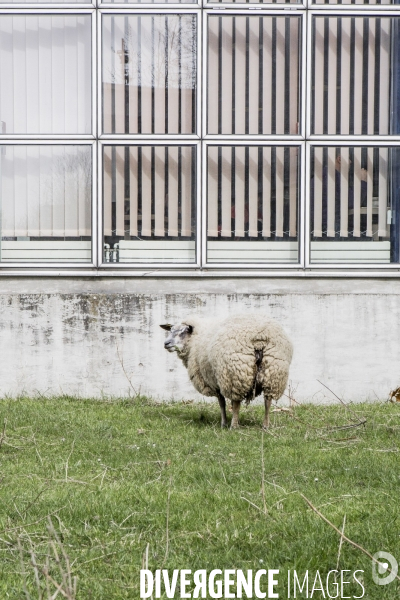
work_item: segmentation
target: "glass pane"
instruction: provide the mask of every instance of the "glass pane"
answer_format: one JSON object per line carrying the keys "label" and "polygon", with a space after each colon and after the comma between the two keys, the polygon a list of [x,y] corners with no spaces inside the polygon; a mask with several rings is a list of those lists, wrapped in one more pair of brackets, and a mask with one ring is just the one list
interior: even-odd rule
{"label": "glass pane", "polygon": [[196,84],[197,56],[196,52],[197,18],[194,14],[168,15],[130,15],[104,16],[103,23],[103,124],[104,133],[159,134],[195,134],[196,124]]}
{"label": "glass pane", "polygon": [[197,3],[197,0],[102,0],[103,3],[126,3],[130,3],[139,4],[145,1],[149,1],[149,3],[161,4],[170,3],[180,4],[183,3],[183,4],[190,3]]}
{"label": "glass pane", "polygon": [[0,0],[0,7],[2,4],[9,3],[14,3],[23,4],[27,3],[32,4],[40,3],[51,4],[55,2],[60,3],[64,3],[68,2],[75,3],[82,3],[91,4],[91,0]]}
{"label": "glass pane", "polygon": [[391,74],[395,75],[398,70],[399,54],[398,50],[397,31],[399,22],[397,18],[369,18],[361,17],[314,17],[313,22],[312,120],[312,132],[318,134],[389,134],[393,131],[390,122],[391,106]]}
{"label": "glass pane", "polygon": [[311,183],[310,187],[311,205],[311,261],[317,263],[382,263],[399,262],[399,247],[400,237],[398,225],[400,214],[400,152],[399,148],[377,147],[344,147],[316,147],[311,150]]}
{"label": "glass pane", "polygon": [[299,159],[300,151],[299,147],[225,146],[209,146],[207,158],[207,187],[208,231],[207,262],[222,263],[289,263],[298,262],[298,235]]}
{"label": "glass pane", "polygon": [[0,21],[0,109],[1,133],[14,134],[91,134],[91,19],[89,15],[75,16],[17,15],[13,16],[2,15]]}
{"label": "glass pane", "polygon": [[376,4],[381,5],[396,4],[399,2],[396,0],[311,0],[316,4],[350,4],[356,7],[361,4],[368,4],[372,5]]}
{"label": "glass pane", "polygon": [[103,159],[104,262],[152,262],[183,263],[195,262],[196,201],[196,148],[192,146],[113,146],[104,146]]}
{"label": "glass pane", "polygon": [[0,258],[2,262],[91,262],[91,207],[92,181],[91,146],[33,145],[2,145],[0,149],[0,222],[1,235],[0,248]]}
{"label": "glass pane", "polygon": [[250,3],[255,3],[259,4],[262,3],[268,4],[275,3],[281,4],[286,3],[294,3],[292,4],[300,3],[301,5],[301,0],[208,0],[208,2],[213,3],[219,3],[224,2],[228,3],[230,2],[234,3],[237,2],[241,2],[245,4]]}
{"label": "glass pane", "polygon": [[241,16],[210,16],[208,20],[208,120],[207,129],[209,134],[297,134],[299,130],[299,103],[300,93],[299,64],[301,25],[301,17]]}

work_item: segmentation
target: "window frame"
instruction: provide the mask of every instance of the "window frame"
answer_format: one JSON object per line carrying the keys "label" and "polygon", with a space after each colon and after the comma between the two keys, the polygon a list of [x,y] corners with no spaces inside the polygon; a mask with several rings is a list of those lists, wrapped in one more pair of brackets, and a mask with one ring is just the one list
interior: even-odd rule
{"label": "window frame", "polygon": [[[0,145],[87,145],[92,147],[92,261],[88,263],[0,263],[0,275],[29,275],[134,276],[155,275],[163,277],[183,276],[240,277],[400,277],[400,264],[334,263],[311,263],[310,258],[310,159],[312,146],[344,146],[392,147],[400,145],[400,135],[311,135],[311,116],[312,20],[314,16],[400,17],[400,5],[355,4],[317,4],[311,0],[300,3],[253,4],[222,2],[170,3],[117,3],[99,1],[91,3],[53,3],[49,2],[31,3],[5,3],[0,6],[0,14],[15,15],[33,14],[38,15],[91,15],[92,115],[92,133],[82,135],[67,135],[1,134]],[[102,15],[121,14],[151,14],[197,14],[198,27],[196,113],[197,127],[196,134],[135,134],[103,134],[102,129]],[[301,19],[302,37],[300,63],[300,131],[298,135],[214,135],[206,133],[207,115],[207,30],[208,15],[298,15]],[[196,171],[197,190],[196,221],[196,262],[187,264],[145,263],[103,263],[103,149],[104,145],[196,145],[197,166]],[[299,259],[297,263],[278,264],[264,263],[207,263],[207,174],[205,170],[207,147],[215,146],[252,145],[300,147],[300,166],[298,232]]]}

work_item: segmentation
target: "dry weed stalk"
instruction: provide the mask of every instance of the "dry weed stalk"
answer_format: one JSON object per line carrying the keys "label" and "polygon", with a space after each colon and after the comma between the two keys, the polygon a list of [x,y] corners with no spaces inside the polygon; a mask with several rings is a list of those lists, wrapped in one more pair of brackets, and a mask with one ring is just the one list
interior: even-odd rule
{"label": "dry weed stalk", "polygon": [[[344,535],[343,531],[341,531],[322,514],[302,493],[300,495],[314,512],[322,519],[341,536],[341,539],[345,540],[354,547],[358,549],[371,559],[374,562],[379,565],[382,564],[364,548]],[[392,574],[392,569],[388,567],[387,570]],[[400,581],[400,578],[397,574],[395,577]],[[344,524],[343,527],[344,530]]]}
{"label": "dry weed stalk", "polygon": [[[33,574],[33,579],[36,589],[35,599],[40,600],[54,600],[60,596],[68,600],[76,600],[77,596],[77,576],[72,577],[72,571],[70,561],[63,544],[59,536],[54,527],[50,516],[49,515],[47,528],[48,532],[48,549],[44,561],[40,561],[35,550],[35,546],[29,534],[24,529],[24,536],[19,535],[17,541],[20,557],[21,572],[23,580],[23,588],[26,600],[31,600],[33,598],[28,590],[28,577]],[[22,542],[28,543],[30,549],[24,549]],[[29,564],[26,563],[26,554],[29,558]]]}
{"label": "dry weed stalk", "polygon": [[0,449],[5,439],[6,435],[5,431],[6,432],[7,419],[4,419],[3,425],[3,429],[2,432],[0,436]]}
{"label": "dry weed stalk", "polygon": [[133,374],[129,376],[126,370],[124,362],[123,357],[120,353],[118,343],[116,343],[118,360],[119,360],[121,366],[124,374],[129,384],[129,385],[133,392],[136,398],[140,396],[140,387],[138,391],[133,385],[132,382]]}

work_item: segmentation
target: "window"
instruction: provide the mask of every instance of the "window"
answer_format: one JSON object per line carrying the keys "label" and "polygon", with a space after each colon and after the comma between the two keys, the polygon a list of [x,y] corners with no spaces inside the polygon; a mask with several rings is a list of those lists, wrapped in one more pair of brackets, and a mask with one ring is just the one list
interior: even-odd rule
{"label": "window", "polygon": [[400,257],[400,5],[384,0],[365,3],[280,0],[257,2],[159,0],[154,2],[98,0],[97,4],[80,0],[56,3],[17,0],[0,9],[0,269],[47,268],[137,272],[145,268],[189,272],[204,268],[211,272],[257,271],[318,272],[322,269],[398,270]]}

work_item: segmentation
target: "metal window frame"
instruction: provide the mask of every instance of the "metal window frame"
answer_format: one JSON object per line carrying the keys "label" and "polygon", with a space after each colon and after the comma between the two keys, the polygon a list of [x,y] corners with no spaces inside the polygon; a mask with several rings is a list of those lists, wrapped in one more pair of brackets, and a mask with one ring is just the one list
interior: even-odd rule
{"label": "metal window frame", "polygon": [[[224,277],[367,278],[400,278],[400,264],[379,265],[373,264],[316,264],[310,262],[310,197],[310,154],[312,146],[348,146],[389,147],[399,145],[400,136],[336,136],[310,134],[311,82],[311,24],[313,16],[332,16],[392,17],[399,16],[400,5],[338,4],[316,4],[309,0],[296,4],[275,3],[255,4],[223,2],[171,3],[113,3],[96,0],[92,3],[52,2],[28,3],[6,3],[0,6],[0,14],[56,14],[92,14],[92,133],[88,135],[6,135],[0,137],[0,145],[91,145],[93,158],[92,179],[92,263],[0,263],[0,276],[35,276],[136,277],[153,276],[170,278],[177,277]],[[122,14],[161,13],[198,13],[197,135],[181,136],[142,135],[138,136],[101,135],[101,28],[102,14]],[[297,14],[302,16],[301,93],[301,131],[299,136],[208,136],[204,130],[206,119],[206,98],[207,20],[209,14],[254,14],[253,11],[271,16]],[[102,216],[102,150],[104,145],[145,145],[195,145],[197,149],[197,217],[196,262],[183,265],[150,263],[146,264],[125,263],[119,267],[114,263],[102,263],[103,245]],[[209,145],[234,145],[297,146],[301,148],[299,202],[299,263],[272,267],[270,263],[249,265],[216,264],[206,265],[206,178],[204,158]]]}
{"label": "metal window frame", "polygon": [[[189,140],[184,140],[175,136],[174,143],[168,140],[168,144],[165,139],[153,139],[148,137],[141,140],[128,140],[119,136],[119,139],[105,140],[100,140],[98,148],[98,169],[97,173],[98,185],[98,197],[99,201],[98,214],[98,225],[99,229],[98,244],[97,250],[99,259],[99,267],[106,272],[113,270],[120,272],[124,272],[128,269],[153,270],[166,269],[179,269],[186,273],[188,270],[201,269],[201,223],[202,205],[201,182],[201,143],[199,139]],[[103,146],[145,146],[149,147],[156,146],[188,146],[196,148],[196,216],[195,261],[184,263],[157,263],[156,261],[145,263],[141,262],[137,264],[133,261],[129,263],[108,263],[103,261],[103,246],[104,242],[103,227]]]}
{"label": "metal window frame", "polygon": [[0,15],[5,14],[9,16],[27,15],[60,16],[75,16],[90,15],[91,23],[91,45],[90,43],[92,80],[91,91],[91,134],[0,134],[0,145],[19,146],[35,145],[42,146],[58,145],[63,146],[69,145],[90,146],[92,155],[92,186],[91,209],[91,261],[82,263],[73,262],[16,262],[10,263],[0,262],[0,274],[7,275],[17,269],[17,273],[24,272],[29,275],[33,269],[41,269],[42,275],[57,269],[57,275],[72,271],[78,274],[85,270],[97,267],[98,261],[97,248],[98,244],[97,239],[98,234],[97,219],[98,208],[97,195],[97,174],[96,170],[97,158],[97,122],[96,118],[97,110],[97,95],[96,91],[97,69],[96,50],[97,12],[94,6],[68,3],[42,6],[43,5],[33,6],[27,3],[22,6],[0,6]]}
{"label": "metal window frame", "polygon": [[41,16],[81,16],[86,14],[91,16],[91,65],[92,75],[91,98],[91,133],[83,134],[41,134],[29,133],[17,134],[13,133],[0,135],[0,142],[3,140],[30,140],[28,139],[49,141],[58,140],[75,140],[79,141],[90,140],[96,140],[97,133],[96,124],[97,101],[96,86],[96,77],[97,69],[95,48],[96,50],[96,9],[92,8],[83,8],[79,12],[76,7],[72,8],[64,8],[61,10],[56,10],[52,7],[48,9],[35,9],[31,8],[23,9],[20,8],[4,10],[0,5],[0,15],[15,16],[34,15]]}
{"label": "metal window frame", "polygon": [[[202,176],[203,197],[202,234],[202,263],[206,269],[213,271],[223,269],[233,270],[250,269],[254,269],[261,270],[265,264],[265,269],[274,271],[279,270],[285,272],[290,269],[298,269],[304,267],[304,240],[303,236],[304,228],[304,218],[302,214],[302,207],[304,203],[304,187],[302,184],[302,173],[305,163],[305,141],[300,141],[287,139],[278,141],[279,140],[258,141],[243,139],[228,140],[222,139],[203,141],[202,155],[202,162],[204,166]],[[207,151],[209,147],[217,147],[219,146],[228,146],[257,147],[261,146],[270,147],[295,147],[299,149],[300,156],[299,165],[299,195],[297,204],[298,208],[298,261],[290,263],[276,263],[265,261],[265,263],[213,263],[208,263],[207,258],[207,174],[205,167],[207,163]],[[245,241],[237,244],[246,244]]]}
{"label": "metal window frame", "polygon": [[[329,147],[334,148],[341,147],[352,148],[356,147],[379,148],[384,148],[399,147],[399,142],[395,140],[386,143],[381,139],[372,141],[366,140],[364,135],[364,140],[341,140],[339,143],[331,138],[323,140],[311,141],[306,142],[306,192],[305,223],[306,227],[305,238],[306,242],[305,253],[305,268],[312,269],[317,272],[324,269],[328,268],[336,270],[341,269],[345,270],[354,269],[361,265],[363,270],[369,271],[377,268],[377,263],[360,263],[356,261],[343,263],[318,263],[312,262],[311,257],[310,202],[311,164],[311,148]],[[398,271],[400,267],[400,263],[383,263],[378,266],[386,273],[389,271]]]}
{"label": "metal window frame", "polygon": [[0,139],[0,147],[3,146],[64,146],[73,145],[90,147],[92,154],[92,178],[91,217],[92,222],[91,241],[91,250],[92,256],[91,261],[79,263],[75,262],[39,262],[0,262],[0,270],[4,270],[7,275],[11,269],[29,269],[41,268],[45,271],[49,269],[75,269],[79,272],[83,269],[94,268],[97,264],[97,229],[94,225],[97,221],[97,215],[98,211],[97,204],[97,175],[95,167],[97,160],[97,146],[95,140],[67,140],[55,139],[51,141],[51,144],[42,140],[34,140],[30,139],[22,140],[4,140]]}
{"label": "metal window frame", "polygon": [[209,8],[203,10],[203,66],[202,89],[203,117],[202,140],[207,141],[216,141],[221,139],[240,140],[256,140],[260,142],[286,140],[295,140],[299,142],[304,140],[305,136],[306,78],[306,41],[307,35],[306,28],[307,26],[305,9],[300,10],[296,7],[296,11],[291,10],[289,15],[288,10],[264,8],[257,10],[256,16],[268,16],[275,17],[280,16],[287,17],[296,15],[301,21],[301,51],[299,57],[299,79],[300,85],[299,102],[300,134],[207,134],[207,89],[208,67],[207,53],[208,47],[208,17],[217,15],[222,16],[230,15],[255,16],[251,9],[221,9],[219,8],[210,10]]}
{"label": "metal window frame", "polygon": [[[110,10],[110,7],[98,9],[98,30],[97,34],[98,44],[98,58],[97,65],[98,71],[97,84],[98,106],[97,124],[98,130],[98,138],[99,142],[117,140],[123,135],[124,140],[131,141],[138,141],[147,139],[158,140],[164,140],[166,143],[174,141],[178,137],[182,140],[189,140],[195,142],[201,140],[202,117],[201,94],[202,50],[202,28],[201,9],[193,7],[189,4],[186,10],[182,10],[182,5],[179,5],[179,9],[165,8],[162,4],[160,8],[151,4],[152,10],[144,8],[140,3],[140,8],[136,9],[129,7],[121,12],[121,9]],[[114,15],[149,15],[168,14],[174,15],[183,14],[192,14],[197,16],[197,59],[196,88],[196,134],[131,134],[104,134],[102,128],[103,114],[102,81],[102,68],[103,64],[102,49],[102,30],[103,16]]]}

